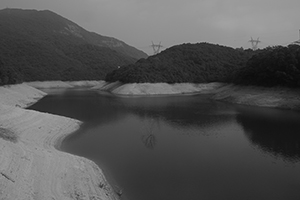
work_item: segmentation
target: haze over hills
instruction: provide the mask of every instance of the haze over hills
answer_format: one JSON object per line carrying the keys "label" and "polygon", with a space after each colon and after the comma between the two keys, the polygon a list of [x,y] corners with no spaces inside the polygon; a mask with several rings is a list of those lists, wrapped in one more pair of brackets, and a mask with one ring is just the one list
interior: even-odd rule
{"label": "haze over hills", "polygon": [[8,74],[6,79],[14,79],[13,81],[52,80],[74,80],[85,79],[89,80],[96,79],[103,79],[105,74],[121,65],[133,63],[138,59],[148,57],[145,53],[119,40],[87,31],[73,22],[48,10],[43,11],[15,9],[4,9],[0,11],[0,63],[2,74]]}

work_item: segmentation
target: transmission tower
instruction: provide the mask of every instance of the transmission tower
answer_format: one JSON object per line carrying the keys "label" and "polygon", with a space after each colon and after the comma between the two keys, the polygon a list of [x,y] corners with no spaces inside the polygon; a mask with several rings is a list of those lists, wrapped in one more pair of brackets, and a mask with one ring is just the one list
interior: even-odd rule
{"label": "transmission tower", "polygon": [[298,40],[293,43],[300,45],[300,28],[299,30],[299,40]]}
{"label": "transmission tower", "polygon": [[300,45],[300,28],[299,30],[299,40],[295,41],[289,44],[297,45]]}
{"label": "transmission tower", "polygon": [[153,49],[154,55],[158,54],[160,51],[160,50],[163,46],[162,47],[161,42],[158,44],[154,44],[152,40],[152,45],[150,45]]}
{"label": "transmission tower", "polygon": [[251,36],[251,40],[248,41],[251,43],[252,47],[253,50],[257,50],[258,46],[258,44],[262,41],[259,40],[259,36],[255,41]]}

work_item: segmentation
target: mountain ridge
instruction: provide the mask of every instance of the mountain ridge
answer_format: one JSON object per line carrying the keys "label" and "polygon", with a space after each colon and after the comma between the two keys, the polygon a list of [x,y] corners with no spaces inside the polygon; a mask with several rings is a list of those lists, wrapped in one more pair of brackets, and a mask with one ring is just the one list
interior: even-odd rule
{"label": "mountain ridge", "polygon": [[[75,23],[51,11],[24,10],[20,9],[5,9],[0,11],[0,84],[10,84],[25,81],[67,80],[99,80],[104,78],[106,74],[120,66],[130,64],[136,62],[141,56],[132,57],[135,52],[141,52],[133,47],[126,48],[125,43],[116,39],[111,38],[91,33],[87,31]],[[100,46],[101,41],[105,43]],[[102,37],[107,39],[101,40]],[[99,41],[97,45],[95,41]],[[133,52],[129,52],[133,49]]]}
{"label": "mountain ridge", "polygon": [[[23,9],[7,8],[0,11],[0,17],[4,14],[10,15],[12,18],[16,15],[22,15],[22,19],[18,19],[24,22],[24,20],[29,20],[33,23],[40,24],[38,17],[42,18],[46,22],[48,26],[46,30],[50,30],[52,29],[55,33],[59,34],[72,35],[83,40],[88,43],[94,45],[102,47],[107,47],[118,52],[136,59],[144,58],[148,57],[147,54],[129,45],[122,41],[115,38],[101,35],[97,33],[88,31],[80,26],[74,22],[54,12],[49,10],[38,10],[30,9],[32,10]],[[30,32],[35,35],[34,31]]]}

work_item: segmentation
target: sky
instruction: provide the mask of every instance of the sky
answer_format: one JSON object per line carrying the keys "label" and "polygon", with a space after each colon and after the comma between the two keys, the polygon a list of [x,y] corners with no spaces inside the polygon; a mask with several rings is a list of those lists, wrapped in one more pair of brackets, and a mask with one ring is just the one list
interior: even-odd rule
{"label": "sky", "polygon": [[9,8],[15,8],[45,10],[50,10],[74,22],[89,31],[95,32],[101,35],[114,37],[151,55],[153,51],[151,46],[152,42],[163,46],[162,50],[178,44],[187,43],[208,42],[237,48],[241,47],[246,48],[251,48],[251,44],[249,41],[251,38],[260,40],[259,47],[263,48],[267,46],[282,45],[286,45],[294,41],[299,40],[300,18],[300,0],[0,0],[0,9]]}

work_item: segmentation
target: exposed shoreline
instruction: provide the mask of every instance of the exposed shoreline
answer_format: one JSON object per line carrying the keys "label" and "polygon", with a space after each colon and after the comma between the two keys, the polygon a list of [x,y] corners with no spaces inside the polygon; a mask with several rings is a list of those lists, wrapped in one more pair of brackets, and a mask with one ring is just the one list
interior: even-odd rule
{"label": "exposed shoreline", "polygon": [[281,87],[275,87],[271,88],[252,86],[241,86],[230,84],[228,84],[215,90],[212,99],[226,102],[231,103],[245,105],[260,107],[264,107],[284,109],[300,111],[300,88],[294,88],[296,89]]}
{"label": "exposed shoreline", "polygon": [[231,84],[218,83],[198,84],[185,83],[181,84],[173,84],[159,83],[153,84],[149,83],[137,84],[122,84],[118,82],[110,83],[101,82],[101,84],[93,87],[96,90],[104,90],[120,96],[150,96],[194,94],[211,94],[213,100],[215,100],[244,105],[263,107],[279,108],[284,109],[296,110],[300,111],[300,89],[295,89],[280,87],[269,88],[254,86],[243,86]]}
{"label": "exposed shoreline", "polygon": [[98,85],[91,88],[94,90],[107,91],[115,95],[127,97],[138,96],[158,96],[169,95],[167,96],[174,95],[187,95],[206,94],[210,93],[225,84],[219,83],[207,83],[203,84],[183,83],[172,84],[162,83],[139,83],[125,84],[118,82],[109,83],[105,82],[102,82]]}
{"label": "exposed shoreline", "polygon": [[54,88],[93,87],[94,90],[102,90],[109,91],[115,95],[130,96],[149,96],[193,94],[200,93],[211,94],[213,99],[239,104],[300,110],[300,89],[249,87],[218,83],[204,84],[133,84],[107,83],[103,81],[96,81],[92,82],[84,81],[80,82],[39,82],[0,87],[0,196],[4,199],[14,200],[33,199],[45,200],[52,199],[58,200],[63,199],[77,199],[114,200],[119,198],[105,178],[100,168],[93,162],[85,158],[60,151],[55,148],[66,136],[77,130],[80,126],[81,122],[77,120],[55,115],[23,109],[29,105],[34,103],[47,94],[28,85],[43,89]]}
{"label": "exposed shoreline", "polygon": [[27,106],[35,102],[47,94],[24,84],[0,87],[0,188],[0,193],[1,199],[18,200],[28,199],[49,200],[79,199],[108,200],[115,200],[119,198],[108,183],[99,167],[93,162],[85,158],[73,155],[58,150],[54,147],[67,136],[77,130],[80,126],[80,121],[60,116],[23,109]]}

